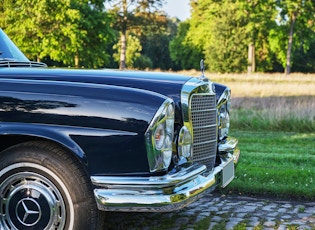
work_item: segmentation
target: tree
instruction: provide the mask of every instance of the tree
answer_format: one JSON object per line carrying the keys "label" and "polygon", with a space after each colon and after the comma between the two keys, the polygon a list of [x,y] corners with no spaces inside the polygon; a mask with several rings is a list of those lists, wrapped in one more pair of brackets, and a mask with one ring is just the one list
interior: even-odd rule
{"label": "tree", "polygon": [[111,11],[115,18],[115,27],[120,33],[120,46],[121,44],[120,53],[120,62],[119,69],[126,69],[126,60],[127,38],[127,30],[137,30],[141,27],[143,22],[147,23],[148,21],[152,21],[156,15],[155,13],[160,9],[163,4],[165,0],[106,0],[111,7]]}
{"label": "tree", "polygon": [[168,19],[164,16],[160,16],[155,23],[145,27],[141,36],[141,40],[143,48],[142,54],[148,57],[152,62],[152,68],[159,68],[165,70],[172,69],[173,65],[172,61],[170,57],[169,47],[169,43],[175,34],[176,26],[175,28],[172,19]]}
{"label": "tree", "polygon": [[245,20],[245,26],[246,36],[248,40],[248,73],[255,72],[256,70],[260,71],[267,71],[272,69],[272,62],[271,58],[272,54],[269,46],[268,39],[270,31],[277,27],[276,21],[275,20],[277,16],[278,12],[276,9],[276,5],[274,0],[267,0],[263,1],[257,0],[252,0],[248,1],[240,0],[239,3],[239,13]]}
{"label": "tree", "polygon": [[177,34],[170,43],[169,48],[170,50],[171,58],[176,64],[180,66],[181,69],[198,69],[200,68],[199,64],[200,60],[204,58],[203,55],[202,50],[198,49],[191,41],[189,37],[187,37],[187,34],[189,30],[190,26],[189,20],[185,22],[181,22],[179,25]]}
{"label": "tree", "polygon": [[4,0],[4,7],[3,18],[0,22],[5,31],[30,58],[40,60],[48,55],[52,60],[61,61],[65,64],[75,66],[85,65],[88,67],[97,67],[105,65],[109,56],[105,52],[106,43],[112,39],[113,33],[110,27],[110,22],[106,13],[102,11],[102,1],[98,0],[93,1],[83,0],[78,1],[64,0],[48,1],[50,0]]}
{"label": "tree", "polygon": [[205,63],[210,71],[219,72],[243,72],[247,67],[247,53],[248,35],[246,32],[246,17],[240,13],[240,6],[239,2],[230,0],[221,1],[211,0],[201,0],[197,1],[193,1],[192,5],[193,9],[190,28],[188,36],[196,47],[201,47],[205,57]]}
{"label": "tree", "polygon": [[[129,44],[126,48],[126,67],[134,67],[134,62],[140,57],[141,53],[142,47],[138,38],[132,35],[128,35],[127,38],[127,43]],[[114,44],[114,48],[117,52],[113,54],[114,59],[119,62],[120,61],[121,47],[119,43],[115,45]]]}
{"label": "tree", "polygon": [[[280,10],[281,19],[281,23],[289,28],[287,43],[286,59],[285,66],[285,73],[289,75],[291,71],[292,53],[294,42],[294,31],[295,27],[298,27],[300,32],[307,30],[310,26],[308,22],[314,20],[314,13],[315,5],[314,1],[310,0],[278,0],[278,6]],[[298,35],[297,38],[298,40]]]}
{"label": "tree", "polygon": [[[270,47],[269,38],[269,32],[277,29],[276,17],[278,13],[277,6],[273,0],[259,1],[261,0],[195,0],[191,1],[192,15],[190,22],[190,27],[187,36],[194,46],[199,48],[204,54],[206,64],[211,71],[220,72],[245,72],[250,67],[251,71],[257,69],[260,71],[269,71],[273,69],[273,62],[272,58],[275,56]],[[248,53],[251,53],[251,57],[248,61]],[[250,47],[254,52],[248,52]]]}

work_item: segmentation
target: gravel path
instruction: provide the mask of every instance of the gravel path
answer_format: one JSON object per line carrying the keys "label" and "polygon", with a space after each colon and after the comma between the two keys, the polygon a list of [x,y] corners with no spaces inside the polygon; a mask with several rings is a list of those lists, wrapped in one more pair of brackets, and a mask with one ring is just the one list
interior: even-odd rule
{"label": "gravel path", "polygon": [[236,230],[244,229],[248,230],[252,229],[256,230],[261,229],[275,229],[280,230],[291,229],[315,229],[315,202],[300,202],[276,200],[259,198],[254,198],[239,196],[221,196],[218,194],[212,194],[208,193],[203,198],[181,210],[169,213],[106,213],[106,225],[105,229],[142,229],[149,230],[153,229],[162,230],[169,230],[214,229],[238,229]]}

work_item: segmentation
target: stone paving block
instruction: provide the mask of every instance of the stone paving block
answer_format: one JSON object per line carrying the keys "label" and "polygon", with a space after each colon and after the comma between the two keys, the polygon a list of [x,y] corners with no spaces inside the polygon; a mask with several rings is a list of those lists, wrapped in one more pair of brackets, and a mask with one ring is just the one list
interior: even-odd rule
{"label": "stone paving block", "polygon": [[257,208],[256,206],[248,205],[244,205],[246,206],[239,207],[234,211],[238,212],[254,212]]}
{"label": "stone paving block", "polygon": [[291,209],[293,207],[292,204],[289,204],[287,203],[280,206],[283,208]]}
{"label": "stone paving block", "polygon": [[282,225],[278,225],[280,226],[276,229],[279,230],[286,230],[287,229],[286,225],[280,224]]}
{"label": "stone paving block", "polygon": [[277,212],[270,212],[265,215],[270,218],[271,217],[275,218],[276,217],[277,217],[279,213]]}
{"label": "stone paving block", "polygon": [[211,216],[211,212],[209,211],[205,211],[198,214],[201,216],[206,217],[207,217]]}
{"label": "stone paving block", "polygon": [[215,214],[220,215],[229,214],[229,212],[227,211],[219,211]]}
{"label": "stone paving block", "polygon": [[243,218],[249,215],[250,215],[250,213],[244,212],[236,212],[236,217]]}
{"label": "stone paving block", "polygon": [[207,209],[207,210],[211,212],[218,212],[219,211],[218,207],[214,206],[210,207]]}
{"label": "stone paving block", "polygon": [[276,222],[274,221],[268,221],[263,224],[263,225],[267,227],[275,227],[276,226]]}
{"label": "stone paving block", "polygon": [[250,221],[247,225],[252,227],[256,227],[261,224],[260,221]]}
{"label": "stone paving block", "polygon": [[215,216],[211,218],[211,222],[218,222],[222,221],[222,218],[219,216]]}
{"label": "stone paving block", "polygon": [[264,211],[274,211],[277,207],[277,205],[275,204],[270,204],[265,206],[261,209]]}
{"label": "stone paving block", "polygon": [[304,212],[308,213],[315,214],[315,207],[310,207],[306,208]]}
{"label": "stone paving block", "polygon": [[230,206],[225,206],[221,208],[221,210],[226,211],[232,210],[234,208]]}
{"label": "stone paving block", "polygon": [[298,213],[297,216],[302,219],[303,218],[308,217],[311,215],[308,213]]}
{"label": "stone paving block", "polygon": [[280,208],[276,211],[279,213],[287,213],[287,208]]}
{"label": "stone paving block", "polygon": [[283,221],[292,219],[292,215],[285,214],[287,215],[282,215],[280,220]]}

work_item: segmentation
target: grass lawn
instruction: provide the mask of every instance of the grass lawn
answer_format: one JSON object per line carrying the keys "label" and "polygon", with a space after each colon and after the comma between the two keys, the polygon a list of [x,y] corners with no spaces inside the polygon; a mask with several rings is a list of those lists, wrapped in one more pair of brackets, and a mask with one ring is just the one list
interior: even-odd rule
{"label": "grass lawn", "polygon": [[262,131],[234,131],[232,135],[238,137],[242,155],[236,170],[236,179],[226,188],[221,191],[225,193],[230,192],[249,195],[259,195],[283,198],[289,198],[302,200],[315,200],[315,133],[276,132]]}

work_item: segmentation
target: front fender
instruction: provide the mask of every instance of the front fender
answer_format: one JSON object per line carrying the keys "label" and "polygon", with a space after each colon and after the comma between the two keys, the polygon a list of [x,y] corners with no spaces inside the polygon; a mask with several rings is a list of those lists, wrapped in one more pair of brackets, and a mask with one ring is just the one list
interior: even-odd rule
{"label": "front fender", "polygon": [[0,121],[4,130],[0,132],[23,135],[31,135],[53,140],[64,145],[85,161],[91,174],[97,175],[135,173],[144,174],[149,172],[147,155],[144,134],[148,126],[161,104],[165,101],[166,97],[153,92],[125,87],[84,83],[36,80],[6,79],[0,79]]}
{"label": "front fender", "polygon": [[[92,139],[97,140],[106,138],[121,137],[119,138],[137,136],[136,133],[122,131],[108,130],[81,127],[61,126],[52,125],[34,124],[20,123],[0,122],[0,136],[25,136],[35,138],[39,138],[51,141],[63,146],[76,156],[89,170],[91,174],[95,173],[98,169],[102,171],[102,168],[96,168],[95,163],[92,159],[88,159],[87,155],[80,145],[87,146]],[[82,141],[75,141],[80,140]]]}

